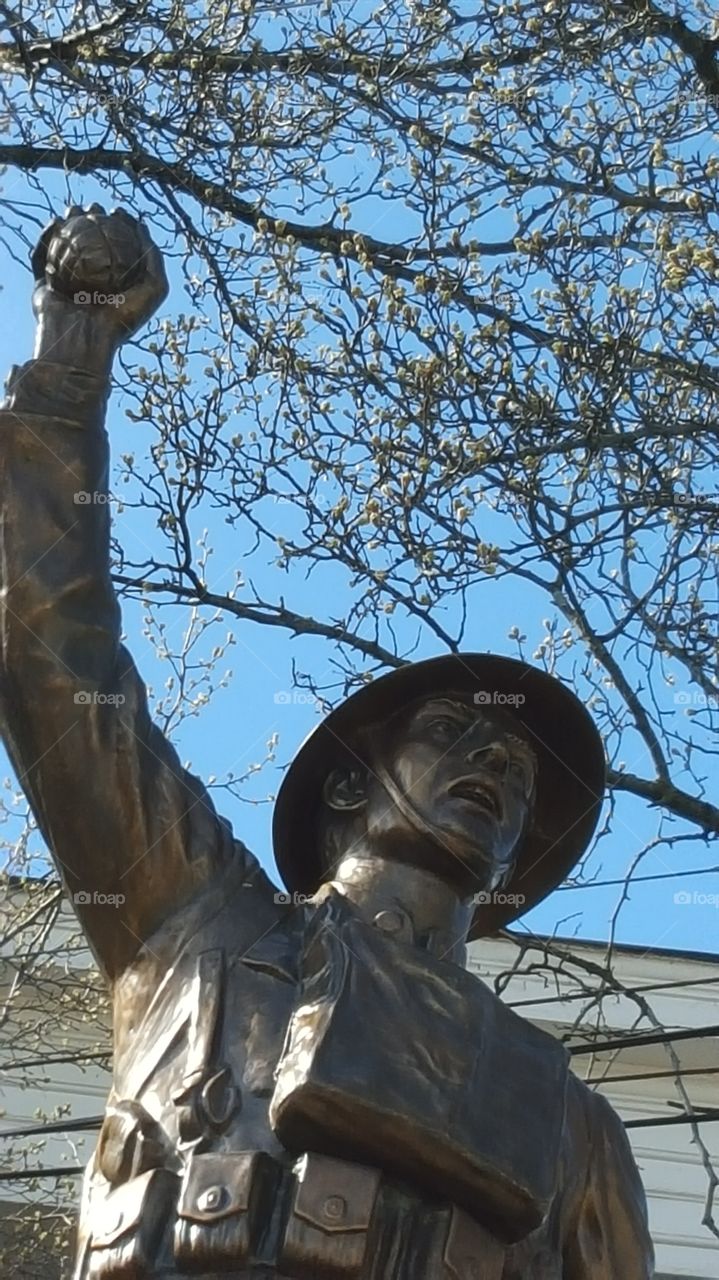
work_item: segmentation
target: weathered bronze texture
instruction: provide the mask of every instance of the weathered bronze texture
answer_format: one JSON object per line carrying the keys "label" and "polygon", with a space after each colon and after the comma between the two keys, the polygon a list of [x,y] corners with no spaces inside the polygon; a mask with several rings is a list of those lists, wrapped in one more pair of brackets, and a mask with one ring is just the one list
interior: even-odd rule
{"label": "weathered bronze texture", "polygon": [[[34,359],[12,372],[2,419],[2,719],[7,748],[114,999],[114,1071],[104,1124],[84,1185],[76,1280],[145,1280],[193,1275],[218,1280],[647,1280],[653,1270],[643,1191],[622,1125],[607,1103],[571,1075],[564,1047],[514,1014],[463,967],[465,939],[509,920],[560,882],[590,839],[603,793],[603,757],[596,729],[573,695],[541,671],[491,655],[462,655],[417,665],[378,681],[337,710],[303,747],[282,788],[275,825],[277,859],[290,889],[312,896],[301,904],[276,890],[149,716],[144,685],[120,639],[120,614],[110,579],[107,439],[103,425],[113,353],[166,296],[161,255],[132,218],[94,206],[48,228],[34,257],[38,335]],[[105,272],[112,305],[92,297]]]}

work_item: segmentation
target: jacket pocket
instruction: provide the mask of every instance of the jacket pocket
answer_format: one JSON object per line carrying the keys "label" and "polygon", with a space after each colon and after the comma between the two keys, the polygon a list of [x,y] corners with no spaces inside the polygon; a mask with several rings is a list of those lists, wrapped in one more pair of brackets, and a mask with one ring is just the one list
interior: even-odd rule
{"label": "jacket pocket", "polygon": [[181,1187],[174,1237],[175,1262],[184,1270],[192,1272],[236,1270],[254,1255],[263,1225],[270,1211],[277,1177],[274,1161],[264,1153],[248,1151],[199,1154],[192,1156],[187,1165]]}
{"label": "jacket pocket", "polygon": [[312,1280],[350,1280],[361,1275],[367,1246],[368,1233],[382,1175],[378,1170],[309,1153],[296,1164],[296,1177],[279,1265],[291,1275]]}
{"label": "jacket pocket", "polygon": [[153,1267],[176,1191],[177,1177],[165,1169],[152,1169],[108,1193],[101,1202],[93,1204],[91,1228],[87,1252],[87,1280],[104,1280],[108,1276],[114,1280],[144,1280]]}

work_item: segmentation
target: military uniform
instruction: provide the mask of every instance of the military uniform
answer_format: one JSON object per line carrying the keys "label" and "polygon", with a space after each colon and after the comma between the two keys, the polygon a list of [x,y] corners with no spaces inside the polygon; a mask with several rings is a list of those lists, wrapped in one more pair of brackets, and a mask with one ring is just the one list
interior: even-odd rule
{"label": "military uniform", "polygon": [[[276,900],[274,888],[149,717],[144,686],[120,638],[120,617],[109,574],[108,463],[103,381],[80,371],[33,361],[13,372],[0,420],[3,491],[2,710],[6,745],[99,963],[113,986],[114,1080],[101,1135],[85,1179],[75,1280],[146,1280],[194,1275],[213,1280],[645,1280],[653,1271],[643,1192],[622,1126],[608,1105],[569,1073],[564,1048],[517,1017],[465,970],[424,952],[408,919],[390,936],[329,887],[301,911]],[[366,1010],[377,1011],[369,1028],[357,1023]]]}

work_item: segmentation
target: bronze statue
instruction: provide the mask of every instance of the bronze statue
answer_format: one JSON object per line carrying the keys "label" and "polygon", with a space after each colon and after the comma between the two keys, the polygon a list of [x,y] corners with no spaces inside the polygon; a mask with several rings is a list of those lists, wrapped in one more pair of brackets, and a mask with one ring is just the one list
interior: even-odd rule
{"label": "bronze statue", "polygon": [[368,685],[328,716],[302,747],[277,797],[274,834],[277,860],[290,893],[308,895],[301,906],[276,890],[149,717],[144,686],[123,644],[109,564],[108,447],[103,422],[114,351],[163,301],[167,287],[160,255],[138,222],[94,205],[50,226],[34,255],[38,336],[34,359],[12,371],[2,419],[2,715],[7,748],[114,999],[114,1075],[104,1123],[84,1184],[76,1280],[170,1280],[189,1275],[221,1280],[646,1280],[653,1271],[643,1192],[622,1125],[608,1104],[569,1072],[565,1048],[515,1015],[463,967],[465,940],[495,931],[550,892],[580,856],[594,829],[604,785],[604,752],[592,721],[573,694],[544,672],[506,658],[480,654],[446,656],[400,669]]}

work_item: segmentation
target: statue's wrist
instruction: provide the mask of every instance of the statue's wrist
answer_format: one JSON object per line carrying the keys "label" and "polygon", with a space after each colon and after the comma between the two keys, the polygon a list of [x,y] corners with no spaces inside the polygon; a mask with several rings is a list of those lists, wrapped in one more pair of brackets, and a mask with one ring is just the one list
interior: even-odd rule
{"label": "statue's wrist", "polygon": [[22,416],[29,414],[58,419],[85,427],[103,426],[106,403],[110,389],[110,380],[105,371],[75,365],[60,363],[49,358],[36,357],[20,366],[12,366],[6,385],[6,397],[1,407]]}
{"label": "statue's wrist", "polygon": [[83,370],[92,375],[109,378],[118,344],[116,334],[105,324],[98,321],[96,316],[91,313],[83,315],[79,309],[65,317],[40,317],[36,335],[33,357],[36,360]]}

